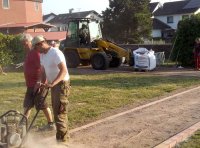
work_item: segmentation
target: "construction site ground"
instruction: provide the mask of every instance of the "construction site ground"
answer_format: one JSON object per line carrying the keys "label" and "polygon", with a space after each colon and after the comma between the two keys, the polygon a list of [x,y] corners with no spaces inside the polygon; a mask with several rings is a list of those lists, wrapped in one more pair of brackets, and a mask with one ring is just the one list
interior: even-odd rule
{"label": "construction site ground", "polygon": [[[200,87],[195,86],[185,89],[177,90],[169,94],[153,99],[153,102],[145,102],[139,106],[131,105],[114,111],[105,115],[100,119],[87,125],[70,130],[71,138],[68,147],[73,148],[149,148],[154,147],[160,144],[168,139],[190,127],[196,123],[200,122]],[[199,77],[200,79],[200,71],[196,71],[191,69],[164,68],[160,67],[153,71],[149,72],[137,72],[138,74],[142,74],[177,77]],[[103,71],[96,71],[87,66],[82,68],[74,69],[70,69],[71,72],[76,72],[84,74],[93,73],[106,73],[119,72],[128,73],[135,72],[132,68],[128,67],[124,67],[117,69],[111,69]],[[37,141],[37,146],[34,142],[34,146],[38,147],[61,148],[66,146],[61,145],[57,145],[55,140],[55,136],[46,136],[42,141],[40,137]],[[39,137],[33,136],[31,141],[35,141]],[[30,148],[30,142],[29,145]]]}

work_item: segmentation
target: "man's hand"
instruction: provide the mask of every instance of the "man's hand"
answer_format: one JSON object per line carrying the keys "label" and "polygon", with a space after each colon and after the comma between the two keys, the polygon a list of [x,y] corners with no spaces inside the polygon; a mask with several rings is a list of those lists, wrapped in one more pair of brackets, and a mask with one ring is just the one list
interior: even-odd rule
{"label": "man's hand", "polygon": [[40,82],[37,82],[34,87],[34,93],[37,93],[35,92],[39,93],[40,92],[40,88],[41,84]]}
{"label": "man's hand", "polygon": [[45,86],[47,88],[51,88],[55,85],[52,83],[46,83]]}
{"label": "man's hand", "polygon": [[37,82],[35,86],[34,87],[34,93],[37,93],[35,92],[39,93],[41,89],[41,88],[45,87],[45,84],[41,83],[42,82]]}

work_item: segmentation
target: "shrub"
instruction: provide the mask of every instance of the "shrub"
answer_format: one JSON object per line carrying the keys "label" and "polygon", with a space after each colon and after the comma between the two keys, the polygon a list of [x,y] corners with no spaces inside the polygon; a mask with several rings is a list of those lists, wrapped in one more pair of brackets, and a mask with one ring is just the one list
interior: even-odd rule
{"label": "shrub", "polygon": [[191,16],[191,18],[183,20],[179,22],[177,31],[176,36],[173,53],[172,54],[172,58],[173,60],[177,60],[177,62],[183,66],[193,66],[194,64],[193,50],[194,48],[194,42],[197,37],[200,37],[200,14],[195,15]]}
{"label": "shrub", "polygon": [[22,55],[24,55],[24,51],[20,42],[19,36],[9,35],[4,35],[0,33],[0,65],[5,66],[6,66],[12,63],[17,63],[23,61],[24,56]]}

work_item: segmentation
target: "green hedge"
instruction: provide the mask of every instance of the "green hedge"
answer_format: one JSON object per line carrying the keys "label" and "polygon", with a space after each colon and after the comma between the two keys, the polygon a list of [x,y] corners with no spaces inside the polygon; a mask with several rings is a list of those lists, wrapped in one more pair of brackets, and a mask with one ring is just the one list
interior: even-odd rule
{"label": "green hedge", "polygon": [[17,35],[5,35],[1,33],[0,34],[0,65],[5,66],[6,66],[13,63],[13,64],[18,63],[23,61],[24,57],[24,51],[22,45],[20,41],[20,37]]}
{"label": "green hedge", "polygon": [[193,52],[195,39],[198,37],[200,37],[200,14],[196,14],[198,15],[193,15],[188,19],[183,20],[179,22],[176,36],[174,49],[173,52],[172,56],[173,60],[176,60],[180,65],[185,66],[192,66],[194,65],[194,61]]}

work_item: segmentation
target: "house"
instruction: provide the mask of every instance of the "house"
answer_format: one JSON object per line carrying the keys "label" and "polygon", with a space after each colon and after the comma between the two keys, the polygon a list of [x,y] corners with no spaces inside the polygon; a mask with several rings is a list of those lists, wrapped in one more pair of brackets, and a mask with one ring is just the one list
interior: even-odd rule
{"label": "house", "polygon": [[40,27],[48,28],[52,27],[52,25],[48,25],[41,23],[42,21],[42,4],[41,6],[42,0],[17,0],[0,0],[2,1],[0,4],[0,32],[1,32],[5,34],[17,34],[23,32],[25,32],[38,29],[41,31],[41,28],[37,28]]}
{"label": "house", "polygon": [[[62,14],[58,14],[60,15],[55,16],[52,14],[50,14],[43,16],[43,21],[51,24],[55,26],[57,27],[55,27],[50,29],[50,31],[66,31],[67,29],[67,24],[71,17],[72,18],[91,18],[97,20],[99,20],[101,22],[103,21],[102,17],[97,12],[93,10],[90,11],[76,12],[73,13],[71,9],[70,8],[70,12],[68,13]],[[51,18],[53,19],[48,19]]]}
{"label": "house", "polygon": [[152,37],[155,39],[159,39],[165,37],[163,36],[164,32],[171,30],[173,30],[170,26],[159,20],[155,18],[153,20],[153,24]]}
{"label": "house", "polygon": [[156,38],[169,39],[173,37],[174,33],[177,29],[178,22],[181,20],[188,18],[192,15],[196,14],[200,12],[200,0],[184,0],[180,1],[174,1],[162,3],[150,3],[150,10],[152,14],[153,24],[152,38]]}
{"label": "house", "polygon": [[8,24],[21,23],[38,22],[42,22],[42,0],[5,0],[0,0],[0,24]]}
{"label": "house", "polygon": [[0,32],[6,34],[14,34],[25,33],[29,33],[33,35],[37,33],[38,34],[46,35],[45,38],[47,35],[47,40],[50,39],[57,37],[56,41],[57,40],[61,40],[66,37],[66,32],[62,32],[61,35],[54,36],[56,34],[46,33],[49,29],[50,28],[54,27],[55,26],[49,24],[43,23],[42,10],[42,4],[43,0],[0,0]]}
{"label": "house", "polygon": [[53,13],[49,13],[51,14],[44,15],[43,18],[43,22],[46,23],[56,17],[57,15]]}

